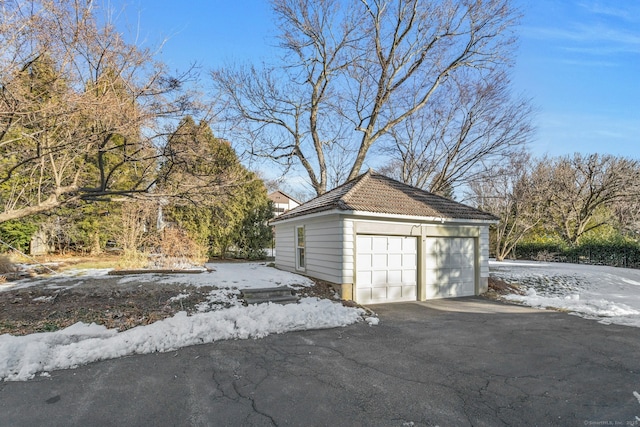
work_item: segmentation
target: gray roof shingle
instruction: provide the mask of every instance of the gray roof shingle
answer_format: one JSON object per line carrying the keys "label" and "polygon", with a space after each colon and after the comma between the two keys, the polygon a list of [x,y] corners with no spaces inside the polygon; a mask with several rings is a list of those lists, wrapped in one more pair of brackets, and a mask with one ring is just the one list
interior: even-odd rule
{"label": "gray roof shingle", "polygon": [[276,218],[271,222],[277,222],[314,213],[332,210],[355,211],[385,214],[464,220],[498,221],[498,218],[491,214],[414,187],[405,184],[370,170],[350,181],[328,192],[309,201]]}

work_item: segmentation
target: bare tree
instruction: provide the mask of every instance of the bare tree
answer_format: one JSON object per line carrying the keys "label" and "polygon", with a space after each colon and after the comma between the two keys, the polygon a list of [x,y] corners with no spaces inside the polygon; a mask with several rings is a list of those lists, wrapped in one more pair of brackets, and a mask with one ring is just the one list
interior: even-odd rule
{"label": "bare tree", "polygon": [[0,6],[0,190],[0,222],[39,213],[83,200],[103,200],[115,195],[145,194],[154,185],[167,121],[193,107],[191,95],[182,86],[189,75],[172,76],[162,63],[156,61],[152,51],[126,42],[110,20],[107,11],[102,18],[95,3],[69,0],[8,0]]}
{"label": "bare tree", "polygon": [[380,147],[380,153],[391,160],[383,171],[408,184],[422,188],[437,194],[446,195],[456,188],[467,185],[479,179],[486,180],[494,172],[502,174],[504,170],[500,165],[509,163],[527,143],[533,129],[531,122],[532,107],[526,98],[512,99],[509,90],[510,82],[506,74],[501,71],[475,81],[466,74],[460,79],[450,79],[445,90],[435,97],[430,108],[421,111],[390,131],[391,140]]}
{"label": "bare tree", "polygon": [[[362,0],[358,2],[344,2],[337,0],[273,0],[274,11],[279,20],[281,47],[284,53],[282,63],[270,66],[218,70],[211,73],[217,88],[225,101],[223,109],[238,141],[244,136],[253,154],[270,158],[287,166],[300,165],[305,170],[316,193],[321,194],[327,190],[329,171],[334,158],[349,159],[347,180],[358,175],[372,146],[378,141],[388,137],[389,132],[424,109],[447,80],[463,72],[481,75],[508,61],[513,38],[511,32],[516,16],[508,0],[432,1],[404,0]],[[331,158],[327,156],[329,146],[333,149]]]}
{"label": "bare tree", "polygon": [[[623,235],[638,239],[640,236],[640,200],[637,198],[630,197],[623,200],[614,201],[612,208],[616,227]],[[640,192],[636,189],[634,194],[639,194]],[[640,185],[639,181],[636,185]]]}
{"label": "bare tree", "polygon": [[537,165],[534,174],[544,187],[547,197],[546,216],[548,224],[566,241],[571,244],[576,244],[585,233],[614,221],[610,215],[596,215],[606,208],[612,208],[615,203],[621,201],[632,201],[640,195],[638,184],[640,180],[640,163],[636,160],[600,154],[583,155],[577,153],[572,156],[553,158],[542,158]]}
{"label": "bare tree", "polygon": [[533,175],[530,155],[524,151],[512,156],[484,179],[479,179],[469,183],[468,189],[470,198],[478,207],[499,217],[501,221],[494,227],[495,255],[497,260],[501,261],[508,256],[520,240],[530,231],[542,221],[544,209],[543,201],[545,197]]}

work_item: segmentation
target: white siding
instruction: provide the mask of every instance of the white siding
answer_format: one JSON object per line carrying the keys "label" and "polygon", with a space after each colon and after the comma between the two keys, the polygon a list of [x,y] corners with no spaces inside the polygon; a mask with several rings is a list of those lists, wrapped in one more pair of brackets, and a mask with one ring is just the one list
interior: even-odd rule
{"label": "white siding", "polygon": [[483,278],[489,278],[489,226],[484,226],[480,227],[479,246],[480,246],[479,255],[480,277]]}
{"label": "white siding", "polygon": [[341,222],[339,218],[334,216],[329,216],[311,221],[298,223],[298,225],[304,224],[306,236],[306,263],[305,274],[317,278],[334,283],[341,283],[342,279],[343,243],[343,231]]}
{"label": "white siding", "polygon": [[295,245],[294,234],[295,227],[291,224],[275,224],[275,246],[276,252],[275,263],[277,268],[289,271],[295,271]]}
{"label": "white siding", "polygon": [[[343,276],[342,272],[343,252],[344,246],[342,220],[337,216],[328,216],[315,219],[308,219],[302,218],[298,221],[293,221],[280,225],[276,224],[275,230],[276,234],[276,267],[289,271],[298,272],[305,275],[338,284],[342,283]],[[295,270],[295,229],[302,226],[305,228],[305,270]],[[351,258],[350,262],[353,264],[353,255],[352,250],[349,254]]]}

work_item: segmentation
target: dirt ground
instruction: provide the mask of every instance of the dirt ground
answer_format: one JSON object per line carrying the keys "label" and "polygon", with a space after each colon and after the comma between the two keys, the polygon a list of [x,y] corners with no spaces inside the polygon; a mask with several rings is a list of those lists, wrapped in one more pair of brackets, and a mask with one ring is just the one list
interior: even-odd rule
{"label": "dirt ground", "polygon": [[483,296],[489,299],[496,300],[501,300],[503,295],[512,294],[524,294],[521,288],[516,285],[511,284],[499,279],[494,277],[490,277],[488,281],[488,290]]}
{"label": "dirt ground", "polygon": [[[206,302],[209,293],[214,287],[198,287],[176,283],[146,283],[143,275],[130,276],[126,283],[121,283],[122,276],[112,276],[95,278],[87,277],[77,281],[82,283],[72,288],[58,289],[45,288],[41,286],[12,290],[0,291],[0,334],[24,335],[32,333],[55,331],[79,322],[99,324],[122,331],[140,325],[146,325],[171,316],[180,311],[185,311],[189,314],[195,313],[197,304]],[[328,284],[318,281],[316,285],[298,292],[299,296],[315,296],[325,298],[333,298],[334,292]],[[187,298],[171,299],[181,294],[189,294]]]}

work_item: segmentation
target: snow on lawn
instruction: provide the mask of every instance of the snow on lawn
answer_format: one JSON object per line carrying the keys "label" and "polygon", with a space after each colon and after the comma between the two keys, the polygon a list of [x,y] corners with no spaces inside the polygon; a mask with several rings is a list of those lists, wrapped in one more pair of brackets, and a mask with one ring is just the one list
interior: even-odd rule
{"label": "snow on lawn", "polygon": [[[205,264],[210,271],[203,269],[203,273],[181,273],[164,274],[160,273],[134,274],[121,277],[118,282],[122,284],[141,281],[166,284],[179,284],[197,286],[213,286],[220,288],[250,289],[289,286],[294,288],[312,286],[313,282],[308,278],[270,267],[263,263],[217,263]],[[81,285],[88,279],[107,279],[115,277],[107,275],[110,269],[69,269],[57,273],[36,278],[29,278],[3,284],[0,284],[0,292],[4,290],[13,290],[31,287],[42,286],[48,289],[70,289]]]}
{"label": "snow on lawn", "polygon": [[557,263],[506,261],[500,262],[490,260],[490,275],[510,283],[519,284],[525,291],[525,295],[507,295],[505,299],[534,307],[560,309],[585,318],[597,320],[601,323],[640,327],[640,270],[602,266]]}
{"label": "snow on lawn", "polygon": [[[183,311],[174,316],[145,326],[141,326],[121,332],[98,325],[79,323],[55,332],[30,334],[26,336],[0,335],[0,380],[25,380],[33,378],[37,374],[48,376],[47,371],[71,368],[87,363],[129,355],[171,351],[182,347],[228,339],[260,338],[270,334],[300,330],[342,327],[362,320],[365,313],[362,309],[344,307],[342,304],[319,298],[303,298],[296,304],[281,305],[270,303],[243,307],[237,298],[241,289],[281,286],[310,286],[314,283],[307,278],[256,263],[220,263],[207,266],[215,271],[197,274],[179,274],[165,275],[149,274],[124,277],[117,282],[124,283],[135,280],[156,283],[172,283],[199,286],[217,286],[209,293],[208,300],[198,307],[199,313],[189,316]],[[82,278],[106,277],[101,269],[96,276],[85,270],[75,276],[68,272],[43,279],[17,282],[16,288],[41,285],[48,288],[63,289],[82,285]],[[372,325],[377,324],[377,318],[366,318],[367,322]],[[211,311],[222,306],[221,302],[231,307]],[[185,298],[182,293],[173,298]]]}
{"label": "snow on lawn", "polygon": [[176,282],[196,286],[209,286],[213,285],[219,288],[228,288],[251,289],[286,286],[297,287],[301,287],[312,286],[314,283],[308,278],[274,268],[268,267],[263,263],[212,263],[205,266],[215,271],[209,273],[177,275],[178,277],[171,275],[164,276],[159,282],[162,283],[172,283]]}

